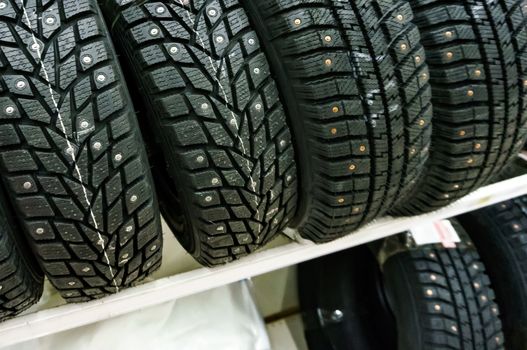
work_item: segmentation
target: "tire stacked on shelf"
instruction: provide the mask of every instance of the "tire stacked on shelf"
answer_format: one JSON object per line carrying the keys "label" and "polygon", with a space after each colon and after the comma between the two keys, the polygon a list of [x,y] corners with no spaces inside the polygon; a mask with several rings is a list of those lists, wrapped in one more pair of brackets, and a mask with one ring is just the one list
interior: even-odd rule
{"label": "tire stacked on shelf", "polygon": [[493,287],[496,293],[496,302],[500,305],[501,316],[507,346],[511,349],[524,349],[527,342],[527,205],[527,196],[524,196],[460,216],[459,220],[472,238],[487,269]]}
{"label": "tire stacked on shelf", "polygon": [[284,228],[296,211],[297,174],[290,132],[269,63],[262,49],[260,39],[251,26],[244,10],[238,1],[221,0],[193,2],[179,0],[163,2],[151,1],[123,3],[116,0],[108,0],[103,3],[108,22],[113,24],[114,39],[122,54],[122,61],[128,68],[131,78],[130,82],[139,86],[137,99],[142,102],[142,111],[158,144],[151,146],[161,160],[156,165],[165,185],[160,191],[162,209],[169,224],[182,244],[201,264],[214,265],[228,262],[248,254],[271,240]]}
{"label": "tire stacked on shelf", "polygon": [[160,265],[162,244],[158,208],[148,164],[134,112],[108,33],[95,0],[55,0],[44,3],[2,0],[0,10],[0,164],[1,180],[27,239],[42,268],[51,282],[68,302],[85,301],[118,291],[144,278]]}
{"label": "tire stacked on shelf", "polygon": [[[443,7],[439,1],[346,1],[318,0],[307,3],[299,0],[227,1],[120,2],[115,0],[104,2],[105,13],[130,76],[130,82],[138,86],[136,96],[141,105],[144,129],[151,129],[151,145],[161,185],[161,205],[169,224],[184,247],[204,265],[217,265],[242,257],[267,243],[287,224],[298,227],[304,237],[324,243],[350,232],[389,210],[399,214],[414,214],[436,209],[487,183],[514,155],[527,134],[523,97],[523,14],[518,2],[468,3],[447,2]],[[428,157],[432,132],[430,78],[433,86],[437,127],[433,133],[432,158]]]}
{"label": "tire stacked on shelf", "polygon": [[414,22],[420,29],[429,67],[434,109],[432,145],[431,154],[425,171],[418,181],[412,193],[408,196],[392,211],[396,214],[412,215],[435,210],[456,200],[490,181],[517,155],[525,141],[527,133],[526,93],[527,69],[525,62],[527,58],[525,5],[522,0],[510,1],[503,0],[490,2],[482,0],[460,1],[426,0],[410,0],[415,16]]}
{"label": "tire stacked on shelf", "polygon": [[446,249],[439,245],[432,245],[400,250],[388,256],[381,267],[368,246],[362,246],[299,265],[299,293],[307,339],[310,350],[325,349],[359,349],[363,350],[392,349],[416,350],[453,349],[504,349],[504,341],[498,307],[494,300],[494,293],[477,252],[472,246],[461,243],[455,248]]}
{"label": "tire stacked on shelf", "polygon": [[299,227],[302,235],[317,242],[325,242],[347,234],[388,210],[398,198],[405,195],[419,176],[427,159],[431,130],[431,114],[429,76],[418,30],[412,23],[412,12],[407,1],[329,1],[264,0],[243,2],[271,63],[271,70],[276,78],[293,132],[300,180],[299,211],[293,224]]}

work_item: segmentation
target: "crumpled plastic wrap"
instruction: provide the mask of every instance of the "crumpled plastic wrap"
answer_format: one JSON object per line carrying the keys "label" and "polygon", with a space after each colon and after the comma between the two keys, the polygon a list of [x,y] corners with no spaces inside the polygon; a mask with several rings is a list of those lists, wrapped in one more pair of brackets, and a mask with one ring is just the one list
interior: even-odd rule
{"label": "crumpled plastic wrap", "polygon": [[145,349],[149,350],[166,349],[191,350],[271,350],[270,344],[263,321],[254,302],[249,285],[246,280],[205,292],[96,323],[44,337],[5,348],[3,350],[107,350],[126,350]]}

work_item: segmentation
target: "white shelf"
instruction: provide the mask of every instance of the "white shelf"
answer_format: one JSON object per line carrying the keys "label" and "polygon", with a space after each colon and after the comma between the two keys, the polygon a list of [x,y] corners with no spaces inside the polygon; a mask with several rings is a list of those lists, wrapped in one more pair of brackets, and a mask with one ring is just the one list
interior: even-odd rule
{"label": "white shelf", "polygon": [[[356,232],[330,243],[319,245],[301,239],[253,254],[241,260],[224,266],[211,269],[203,267],[161,278],[121,292],[103,299],[81,304],[62,305],[24,315],[0,324],[0,346],[9,345],[70,329],[127,313],[200,292],[216,287],[261,274],[389,236],[398,233],[406,231],[415,226],[423,223],[451,217],[512,198],[527,194],[527,175],[519,177],[484,187],[444,209],[420,216],[404,218],[384,218],[376,221]],[[164,264],[180,264],[169,257]],[[288,230],[287,235],[298,237],[293,230]],[[183,265],[194,266],[186,260]]]}

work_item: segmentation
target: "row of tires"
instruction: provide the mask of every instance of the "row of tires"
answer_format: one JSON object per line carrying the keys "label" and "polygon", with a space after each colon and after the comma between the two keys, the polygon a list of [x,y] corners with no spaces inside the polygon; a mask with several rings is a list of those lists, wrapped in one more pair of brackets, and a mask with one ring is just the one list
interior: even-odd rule
{"label": "row of tires", "polygon": [[434,245],[416,246],[404,235],[386,239],[383,243],[359,247],[300,265],[298,273],[300,298],[306,338],[310,350],[343,349],[375,350],[386,349],[403,349],[407,350],[468,349],[495,350],[500,349],[523,350],[527,343],[527,265],[527,197],[522,197],[461,216],[452,222],[463,241],[454,248],[446,248],[440,244]]}
{"label": "row of tires", "polygon": [[40,292],[43,273],[68,302],[90,301],[139,282],[161,265],[162,241],[159,209],[181,243],[201,264],[212,266],[238,259],[265,245],[287,226],[296,227],[304,237],[320,243],[342,237],[382,214],[411,215],[438,209],[490,181],[517,153],[527,136],[525,105],[527,42],[525,8],[520,0],[481,1],[389,0],[193,0],[153,1],[81,0],[0,0],[0,167],[3,219],[5,275],[18,281],[0,286],[10,315],[29,306]]}

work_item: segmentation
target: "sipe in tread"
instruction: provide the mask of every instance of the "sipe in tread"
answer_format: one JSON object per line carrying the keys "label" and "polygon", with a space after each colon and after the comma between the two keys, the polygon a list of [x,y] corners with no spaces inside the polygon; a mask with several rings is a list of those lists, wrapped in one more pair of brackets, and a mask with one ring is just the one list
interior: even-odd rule
{"label": "sipe in tread", "polygon": [[526,91],[527,65],[527,37],[525,9],[521,0],[509,1],[505,0],[493,1],[474,0],[468,1],[422,0],[411,0],[411,4],[415,15],[414,21],[421,31],[422,43],[427,54],[432,86],[434,121],[431,154],[424,173],[411,193],[394,209],[393,214],[413,215],[437,209],[458,199],[492,180],[514,158],[521,148],[527,135]]}
{"label": "sipe in tread", "polygon": [[293,148],[284,110],[259,39],[249,23],[246,13],[238,1],[215,0],[126,3],[122,6],[117,0],[105,1],[103,7],[108,23],[113,23],[114,40],[123,54],[122,59],[130,72],[131,80],[140,87],[137,97],[142,101],[145,117],[157,142],[152,148],[159,160],[155,166],[164,184],[160,191],[162,209],[169,224],[184,247],[201,263],[207,265],[222,264],[246,255],[265,244],[284,228],[296,211],[297,182]]}
{"label": "sipe in tread", "polygon": [[303,236],[318,242],[325,242],[346,234],[382,214],[410,189],[422,170],[427,159],[431,133],[431,91],[428,83],[429,75],[417,28],[412,24],[412,12],[407,1],[348,1],[314,0],[309,2],[292,0],[260,0],[243,2],[260,37],[278,84],[292,127],[300,177],[299,209],[293,225],[298,226]]}
{"label": "sipe in tread", "polygon": [[156,269],[161,261],[161,237],[160,220],[149,168],[134,112],[107,30],[94,0],[61,0],[43,1],[1,0],[0,17],[0,176],[32,249],[49,280],[68,302],[85,301],[115,292],[140,280]]}
{"label": "sipe in tread", "polygon": [[4,191],[0,188],[0,322],[13,317],[26,310],[40,299],[43,289],[43,274],[35,261],[29,248],[23,236],[15,222],[12,221],[13,216],[10,208],[6,200]]}

